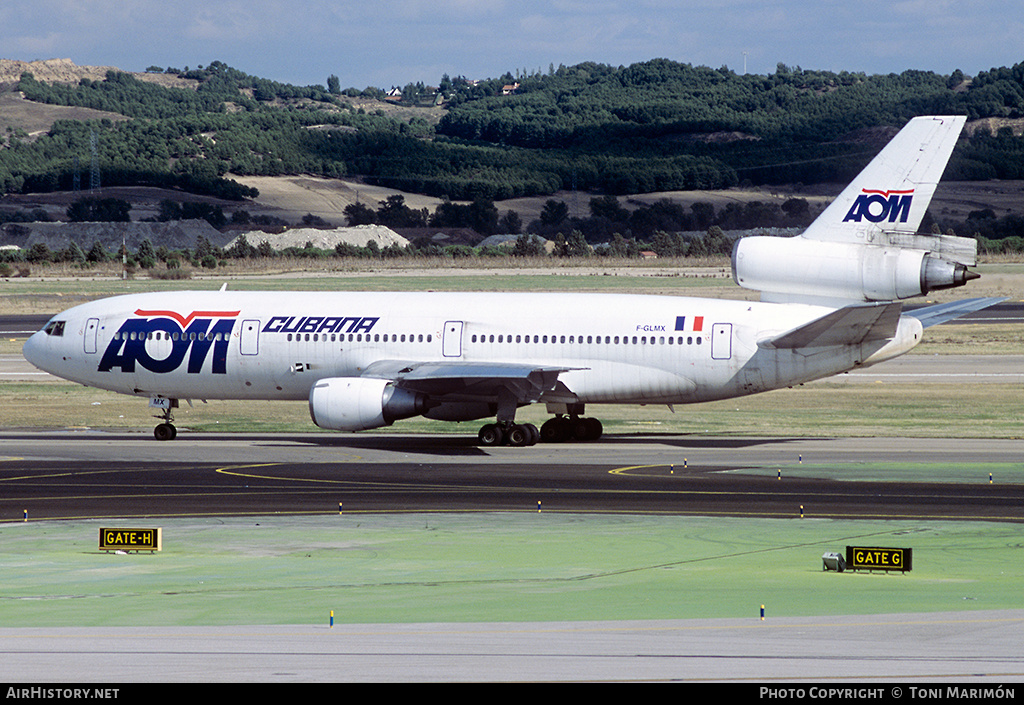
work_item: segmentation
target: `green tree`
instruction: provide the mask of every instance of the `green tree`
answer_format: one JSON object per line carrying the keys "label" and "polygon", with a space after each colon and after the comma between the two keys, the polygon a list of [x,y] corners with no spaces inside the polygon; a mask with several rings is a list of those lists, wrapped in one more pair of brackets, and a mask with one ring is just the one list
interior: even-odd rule
{"label": "green tree", "polygon": [[208,238],[199,234],[196,241],[196,246],[193,257],[194,261],[198,264],[202,264],[206,266],[203,262],[208,257],[213,257],[214,253],[213,247]]}
{"label": "green tree", "polygon": [[537,256],[542,256],[546,254],[543,242],[537,236],[533,235],[522,234],[517,239],[513,247],[511,254],[518,257]]}
{"label": "green tree", "polygon": [[619,204],[618,200],[613,194],[599,198],[594,198],[590,199],[589,206],[591,216],[595,218],[604,218],[613,222],[625,222],[629,217],[629,212]]}
{"label": "green tree", "polygon": [[609,246],[608,251],[608,255],[619,257],[639,257],[640,249],[636,240],[631,238],[627,240],[621,233],[615,233]]}
{"label": "green tree", "polygon": [[87,255],[87,261],[94,263],[98,263],[106,261],[108,258],[108,254],[106,250],[99,241],[95,241]]}
{"label": "green tree", "polygon": [[235,259],[243,259],[254,258],[259,254],[256,248],[249,243],[246,235],[243,233],[238,236],[233,244],[227,250],[226,255]]}
{"label": "green tree", "polygon": [[510,209],[500,219],[497,226],[498,231],[505,234],[520,234],[523,225],[521,218],[517,212]]}
{"label": "green tree", "polygon": [[375,224],[377,220],[376,212],[365,204],[360,202],[347,205],[342,212],[346,218],[348,226],[353,227],[363,225]]}
{"label": "green tree", "polygon": [[545,203],[539,217],[541,224],[550,228],[555,228],[561,225],[568,219],[569,213],[567,204],[563,201],[548,199]]}
{"label": "green tree", "polygon": [[707,232],[705,236],[705,244],[709,254],[731,254],[733,242],[724,233],[720,227],[716,226],[712,226]]}
{"label": "green tree", "polygon": [[128,202],[120,199],[110,198],[101,199],[86,197],[73,202],[66,210],[68,218],[73,222],[130,222],[129,212],[132,205]]}
{"label": "green tree", "polygon": [[67,249],[65,255],[66,260],[80,265],[88,262],[86,254],[78,244],[78,243],[72,240]]}
{"label": "green tree", "polygon": [[427,209],[416,210],[406,206],[404,196],[397,194],[388,197],[378,208],[376,216],[378,223],[390,227],[401,227],[405,228],[416,227],[425,227],[427,223]]}
{"label": "green tree", "polygon": [[566,241],[566,256],[571,257],[589,257],[592,251],[586,240],[581,232],[577,230],[573,230]]}
{"label": "green tree", "polygon": [[26,260],[33,263],[38,263],[49,262],[52,258],[52,254],[47,245],[41,242],[37,242],[31,246],[25,256]]}
{"label": "green tree", "polygon": [[156,264],[156,252],[150,240],[146,237],[140,244],[136,252],[136,258],[142,268],[147,269],[152,269]]}

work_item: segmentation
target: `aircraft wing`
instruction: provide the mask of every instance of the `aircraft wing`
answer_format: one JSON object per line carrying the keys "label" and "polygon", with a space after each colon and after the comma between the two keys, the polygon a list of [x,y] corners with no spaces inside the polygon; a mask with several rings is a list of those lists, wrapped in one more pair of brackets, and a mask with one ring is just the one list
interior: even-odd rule
{"label": "aircraft wing", "polygon": [[926,328],[953,320],[973,312],[981,310],[1006,300],[1006,296],[969,299],[934,305],[907,311],[907,315],[917,318],[921,322],[923,327]]}
{"label": "aircraft wing", "polygon": [[381,361],[371,365],[363,372],[363,376],[391,379],[396,387],[423,393],[436,398],[445,396],[463,399],[493,398],[510,391],[519,402],[533,402],[538,400],[542,394],[556,390],[559,374],[578,368],[541,366],[532,364],[493,362],[434,361],[430,362]]}
{"label": "aircraft wing", "polygon": [[903,306],[900,302],[886,303],[847,306],[831,312],[815,320],[782,334],[758,343],[759,347],[789,349],[859,344],[865,342],[890,339],[895,335]]}

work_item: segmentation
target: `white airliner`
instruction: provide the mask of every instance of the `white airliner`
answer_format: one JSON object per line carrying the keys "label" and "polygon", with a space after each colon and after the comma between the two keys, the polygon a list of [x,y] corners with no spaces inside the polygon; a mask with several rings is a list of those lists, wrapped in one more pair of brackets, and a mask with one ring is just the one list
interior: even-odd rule
{"label": "white airliner", "polygon": [[[761,302],[615,294],[399,293],[306,293],[207,291],[151,293],[119,296],[77,306],[54,317],[25,343],[24,356],[38,368],[84,385],[150,398],[150,405],[162,410],[155,437],[163,441],[176,437],[172,414],[181,399],[306,400],[316,426],[343,431],[372,429],[414,416],[453,421],[495,418],[478,431],[480,444],[524,446],[543,441],[592,440],[602,436],[601,422],[583,415],[587,404],[682,404],[729,398],[790,386],[873,364],[903,354],[920,342],[924,327],[994,303],[989,298],[936,306],[903,316],[900,300],[973,280],[976,242],[963,238],[916,233],[965,121],[963,117],[922,117],[911,120],[803,235],[794,238],[750,237],[738,241],[733,253],[733,274],[738,285],[763,292]],[[515,422],[517,407],[543,402],[553,417],[540,428]]]}

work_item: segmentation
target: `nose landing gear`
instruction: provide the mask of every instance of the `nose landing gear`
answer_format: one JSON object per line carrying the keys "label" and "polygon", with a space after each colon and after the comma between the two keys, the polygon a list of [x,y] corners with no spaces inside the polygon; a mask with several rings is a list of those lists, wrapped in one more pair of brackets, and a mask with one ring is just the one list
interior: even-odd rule
{"label": "nose landing gear", "polygon": [[154,436],[156,440],[161,441],[173,440],[176,436],[177,432],[176,428],[173,424],[173,409],[178,407],[178,400],[159,397],[150,400],[150,406],[156,408],[162,409],[162,413],[154,418],[162,419],[164,421],[157,425],[154,430]]}

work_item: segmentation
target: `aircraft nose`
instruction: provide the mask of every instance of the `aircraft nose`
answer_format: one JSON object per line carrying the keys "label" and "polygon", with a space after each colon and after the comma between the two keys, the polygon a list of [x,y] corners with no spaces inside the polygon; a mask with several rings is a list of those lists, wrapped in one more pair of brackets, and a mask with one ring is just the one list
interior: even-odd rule
{"label": "aircraft nose", "polygon": [[23,347],[23,355],[28,362],[40,369],[46,371],[50,371],[46,368],[47,352],[47,335],[42,331],[38,331],[28,338]]}

